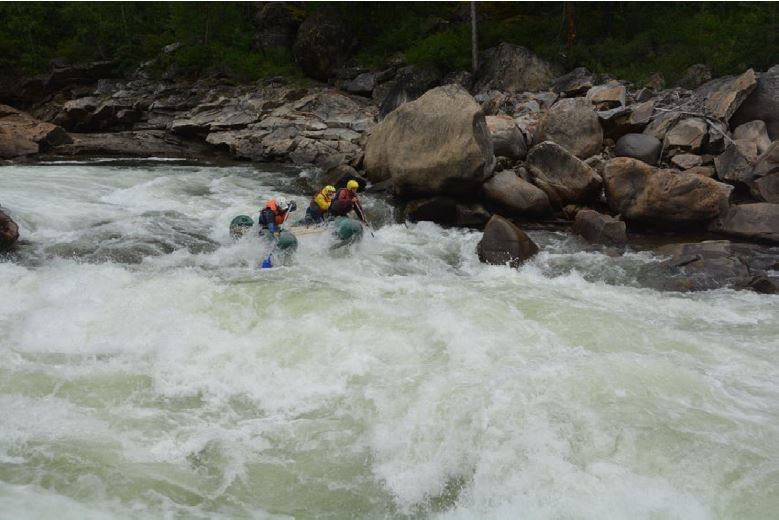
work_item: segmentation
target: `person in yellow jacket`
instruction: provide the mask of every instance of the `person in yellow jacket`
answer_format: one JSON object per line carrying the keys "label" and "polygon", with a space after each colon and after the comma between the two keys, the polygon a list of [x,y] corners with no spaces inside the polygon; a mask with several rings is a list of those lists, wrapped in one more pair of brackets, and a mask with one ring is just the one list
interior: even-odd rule
{"label": "person in yellow jacket", "polygon": [[330,209],[331,204],[336,191],[335,187],[331,185],[327,185],[313,197],[306,211],[306,215],[305,219],[307,223],[314,224],[319,224],[323,222]]}

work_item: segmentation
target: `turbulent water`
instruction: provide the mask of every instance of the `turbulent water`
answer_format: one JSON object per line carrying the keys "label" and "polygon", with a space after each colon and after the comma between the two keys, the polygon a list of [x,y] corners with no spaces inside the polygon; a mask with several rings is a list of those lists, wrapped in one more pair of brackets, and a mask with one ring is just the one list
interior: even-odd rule
{"label": "turbulent water", "polygon": [[291,264],[268,270],[258,269],[267,247],[256,235],[231,241],[227,225],[236,214],[255,215],[264,198],[281,192],[306,206],[311,172],[274,167],[193,165],[179,162],[92,162],[0,167],[0,202],[19,225],[23,243],[0,260],[0,518],[498,518],[681,518],[776,518],[779,511],[779,297],[724,290],[693,294],[664,293],[640,287],[635,272],[655,258],[639,251],[620,256],[587,248],[578,239],[557,232],[530,233],[543,252],[518,270],[480,264],[474,252],[481,233],[421,224],[394,223],[390,206],[375,196],[363,199],[375,232],[349,248],[332,249],[329,236],[304,236]]}

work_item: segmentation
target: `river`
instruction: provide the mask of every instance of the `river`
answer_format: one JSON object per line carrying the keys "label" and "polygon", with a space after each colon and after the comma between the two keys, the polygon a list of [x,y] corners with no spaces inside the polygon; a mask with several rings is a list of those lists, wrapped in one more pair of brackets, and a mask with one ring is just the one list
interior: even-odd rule
{"label": "river", "polygon": [[265,198],[282,192],[305,208],[310,171],[270,165],[212,165],[181,162],[95,160],[0,167],[0,202],[19,225],[24,243],[0,260],[0,518],[24,518],[433,518],[438,519],[635,518],[775,518],[779,509],[779,296],[723,290],[687,294],[658,292],[636,283],[635,271],[657,259],[639,250],[618,257],[559,232],[530,232],[542,252],[519,269],[480,264],[475,254],[480,232],[396,222],[390,206],[376,195],[362,197],[375,229],[356,245],[334,250],[328,236],[305,236],[290,265],[259,270],[266,246],[257,236],[231,240],[227,225],[238,213],[255,216]]}

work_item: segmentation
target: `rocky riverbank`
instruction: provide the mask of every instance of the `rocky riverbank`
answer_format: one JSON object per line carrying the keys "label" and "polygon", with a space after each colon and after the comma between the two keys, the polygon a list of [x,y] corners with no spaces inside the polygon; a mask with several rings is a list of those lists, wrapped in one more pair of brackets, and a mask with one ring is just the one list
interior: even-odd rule
{"label": "rocky riverbank", "polygon": [[127,78],[114,77],[110,64],[102,63],[53,70],[47,75],[7,84],[0,97],[0,157],[16,161],[47,155],[227,158],[315,165],[329,182],[349,175],[370,186],[387,189],[409,220],[432,220],[445,225],[485,228],[484,260],[517,263],[536,250],[519,228],[529,222],[564,223],[589,240],[620,246],[629,244],[632,230],[695,231],[758,245],[746,247],[724,242],[685,245],[665,250],[673,276],[709,277],[702,283],[678,283],[680,289],[710,288],[727,285],[772,292],[776,284],[775,248],[779,240],[779,67],[706,81],[706,69],[691,67],[682,87],[637,86],[579,68],[563,75],[525,48],[503,44],[484,53],[482,69],[474,76],[466,72],[444,75],[434,68],[398,65],[375,71],[353,68],[335,69],[326,83],[273,78],[239,86],[217,77],[184,82],[173,75],[153,79],[144,65]]}

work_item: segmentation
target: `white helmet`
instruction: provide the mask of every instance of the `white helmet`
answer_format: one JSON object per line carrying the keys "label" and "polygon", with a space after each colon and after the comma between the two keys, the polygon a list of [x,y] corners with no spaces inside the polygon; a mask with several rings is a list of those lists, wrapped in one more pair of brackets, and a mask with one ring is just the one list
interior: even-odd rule
{"label": "white helmet", "polygon": [[282,196],[276,198],[276,203],[277,207],[281,212],[285,211],[289,208],[289,204],[286,198]]}

